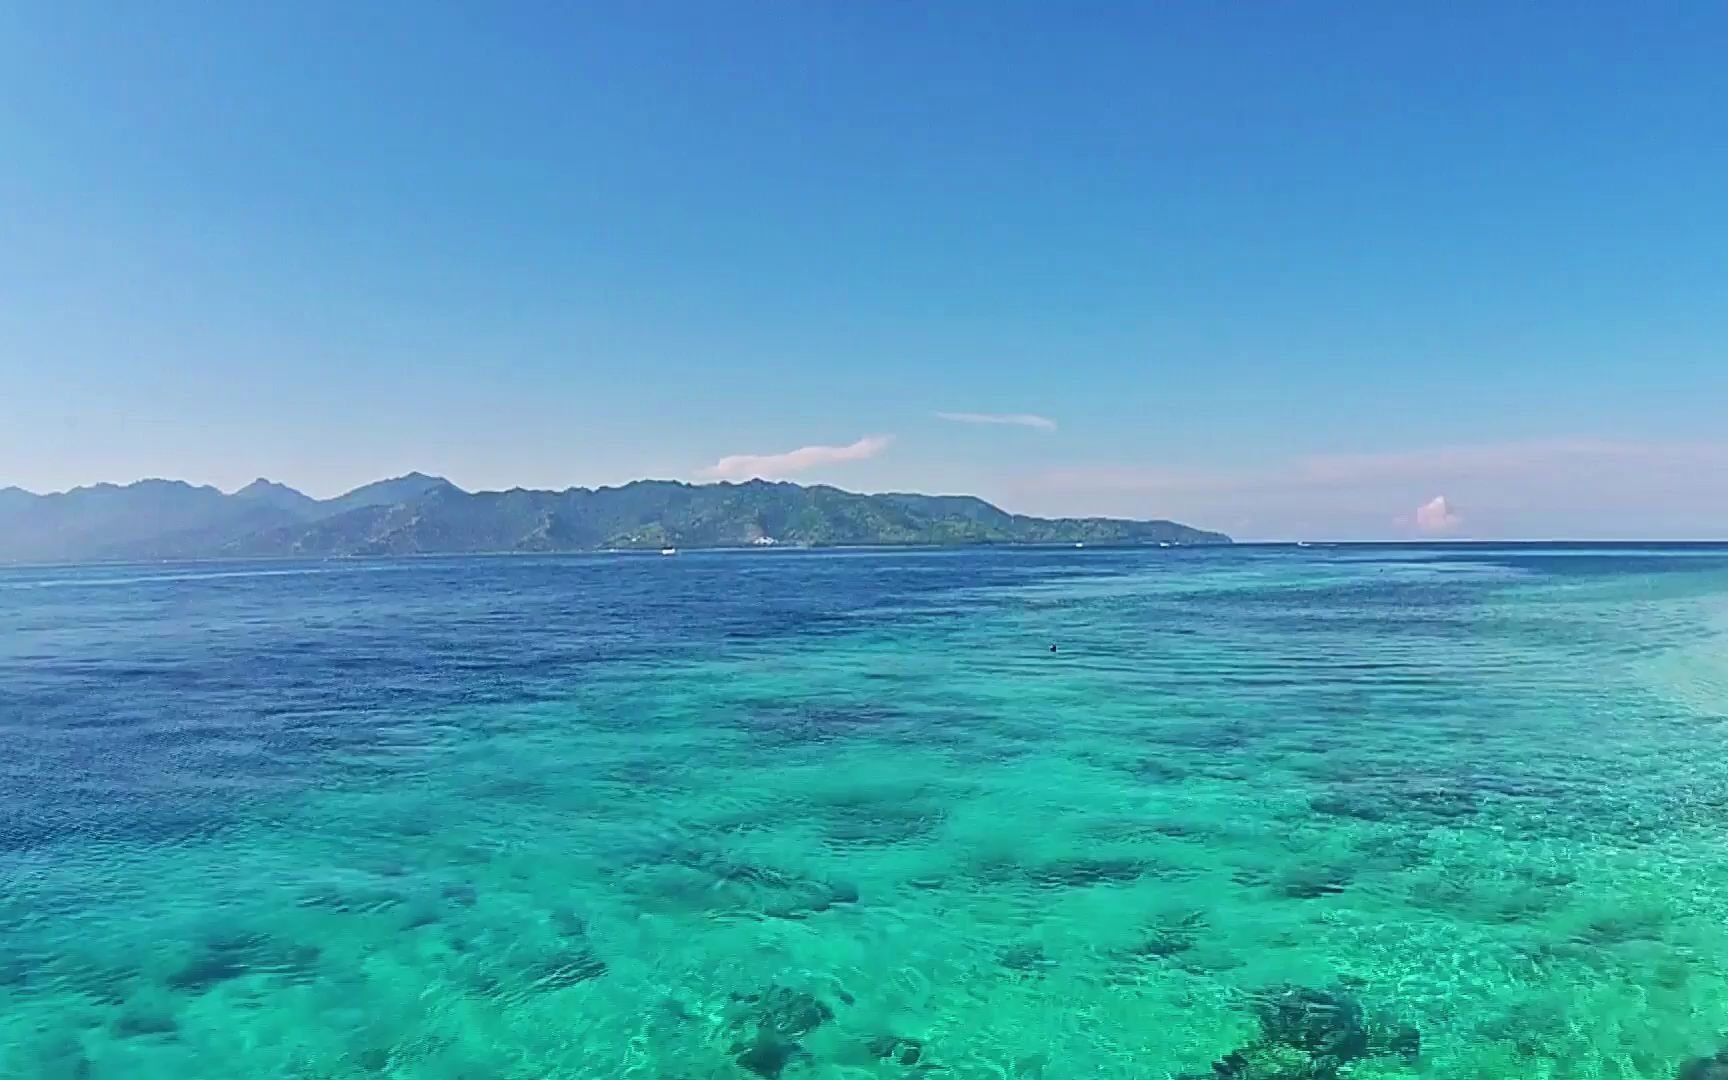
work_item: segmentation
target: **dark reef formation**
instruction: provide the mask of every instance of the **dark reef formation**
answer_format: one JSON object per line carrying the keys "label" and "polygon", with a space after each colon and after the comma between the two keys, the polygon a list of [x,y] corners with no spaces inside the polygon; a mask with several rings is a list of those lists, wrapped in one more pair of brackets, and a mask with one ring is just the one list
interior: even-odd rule
{"label": "dark reef formation", "polygon": [[1722,1050],[1709,1057],[1694,1058],[1683,1063],[1676,1075],[1676,1080],[1728,1080],[1728,1050]]}
{"label": "dark reef formation", "polygon": [[776,985],[755,993],[734,995],[728,1010],[728,1022],[733,1034],[731,1049],[735,1063],[746,1071],[769,1080],[776,1080],[791,1063],[808,1056],[798,1041],[834,1018],[833,1008],[811,994]]}
{"label": "dark reef formation", "polygon": [[1359,1001],[1343,992],[1283,984],[1255,993],[1252,1004],[1260,1029],[1259,1038],[1214,1062],[1209,1073],[1185,1073],[1180,1080],[1335,1080],[1344,1066],[1365,1058],[1394,1058],[1413,1066],[1420,1056],[1420,1033],[1413,1027],[1387,1020],[1370,1020]]}

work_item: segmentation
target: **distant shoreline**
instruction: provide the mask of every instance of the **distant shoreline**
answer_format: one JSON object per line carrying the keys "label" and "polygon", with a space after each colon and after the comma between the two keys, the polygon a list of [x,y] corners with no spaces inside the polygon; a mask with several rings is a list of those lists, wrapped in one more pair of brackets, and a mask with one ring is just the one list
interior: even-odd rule
{"label": "distant shoreline", "polygon": [[[964,554],[970,552],[1068,552],[1080,556],[1099,553],[1120,554],[1138,552],[1167,554],[1282,551],[1411,550],[1465,551],[1491,549],[1618,551],[1645,549],[1664,551],[1712,551],[1728,549],[1728,540],[1452,540],[1316,541],[1239,541],[1199,544],[1111,544],[1017,543],[804,545],[686,547],[677,549],[679,556],[736,555],[763,556],[782,555],[819,556],[827,554]],[[156,559],[103,559],[0,562],[0,571],[68,568],[179,566],[204,566],[234,564],[378,563],[457,559],[485,559],[664,558],[658,548],[547,551],[514,550],[317,555],[280,554],[204,556]]]}

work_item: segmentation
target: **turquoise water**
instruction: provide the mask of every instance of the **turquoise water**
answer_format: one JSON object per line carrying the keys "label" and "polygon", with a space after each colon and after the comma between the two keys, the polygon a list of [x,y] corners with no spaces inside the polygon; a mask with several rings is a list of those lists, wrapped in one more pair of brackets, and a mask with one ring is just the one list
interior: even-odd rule
{"label": "turquoise water", "polygon": [[1668,1077],[1728,1043],[1728,557],[1723,549],[1314,549],[1138,552],[798,553],[9,570],[0,579],[0,1074],[9,1077],[987,1078]]}

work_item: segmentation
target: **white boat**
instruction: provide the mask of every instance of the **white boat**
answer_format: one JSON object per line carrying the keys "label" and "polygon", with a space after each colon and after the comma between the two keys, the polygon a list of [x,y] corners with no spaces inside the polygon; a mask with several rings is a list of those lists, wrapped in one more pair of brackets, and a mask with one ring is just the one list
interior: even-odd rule
{"label": "white boat", "polygon": [[668,547],[661,549],[660,554],[663,556],[675,556],[678,552],[676,548],[672,547]]}

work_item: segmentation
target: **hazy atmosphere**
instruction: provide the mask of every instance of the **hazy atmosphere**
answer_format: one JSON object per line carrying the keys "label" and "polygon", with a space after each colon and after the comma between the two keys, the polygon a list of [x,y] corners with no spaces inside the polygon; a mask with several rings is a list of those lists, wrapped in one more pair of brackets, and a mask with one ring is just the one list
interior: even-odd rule
{"label": "hazy atmosphere", "polygon": [[1728,185],[1728,12],[1714,4],[1554,8],[1494,5],[1094,5],[1057,20],[1045,5],[510,5],[107,6],[25,2],[0,9],[0,479],[35,492],[161,476],[233,490],[262,475],[320,497],[417,469],[471,490],[770,477],[862,490],[973,493],[1019,513],[1168,518],[1255,538],[1719,537],[1728,534]]}

